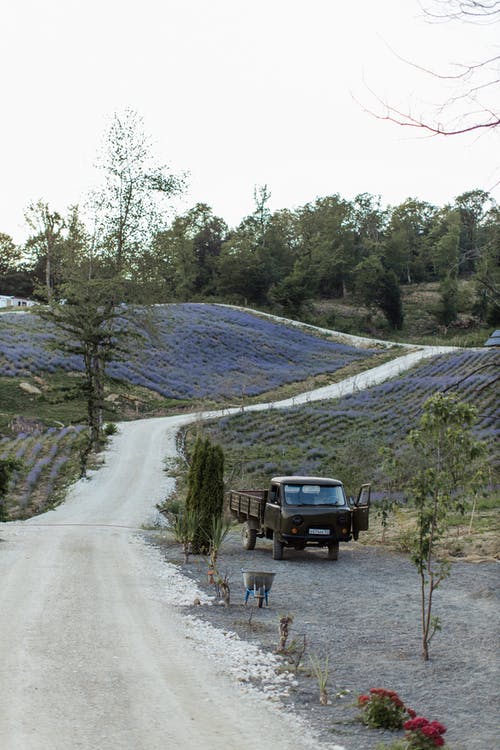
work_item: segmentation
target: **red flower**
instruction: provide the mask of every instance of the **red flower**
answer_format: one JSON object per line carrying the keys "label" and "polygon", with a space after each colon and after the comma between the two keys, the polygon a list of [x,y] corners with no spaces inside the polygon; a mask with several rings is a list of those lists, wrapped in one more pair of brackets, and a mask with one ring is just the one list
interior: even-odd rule
{"label": "red flower", "polygon": [[443,734],[447,731],[445,726],[443,725],[439,722],[434,720],[430,724],[430,726],[435,727],[439,734]]}
{"label": "red flower", "polygon": [[438,737],[440,736],[440,732],[436,731],[438,730],[430,724],[426,724],[428,725],[424,726],[420,729],[421,733],[430,738]]}
{"label": "red flower", "polygon": [[443,738],[439,735],[440,736],[435,737],[433,741],[435,746],[443,746],[445,743]]}
{"label": "red flower", "polygon": [[416,712],[412,709],[410,708],[406,708],[407,712],[411,719],[415,718],[417,716]]}
{"label": "red flower", "polygon": [[358,698],[358,705],[362,706],[368,702],[369,702],[370,698],[368,695],[360,695]]}
{"label": "red flower", "polygon": [[427,726],[429,724],[428,720],[423,717],[416,717],[409,720],[402,725],[405,730],[417,730]]}

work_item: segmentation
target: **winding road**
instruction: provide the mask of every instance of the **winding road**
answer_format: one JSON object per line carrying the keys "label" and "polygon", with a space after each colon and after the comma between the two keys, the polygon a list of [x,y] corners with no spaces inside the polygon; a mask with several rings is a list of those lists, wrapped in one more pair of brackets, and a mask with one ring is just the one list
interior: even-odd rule
{"label": "winding road", "polygon": [[[165,459],[176,455],[175,437],[180,426],[196,419],[218,416],[223,412],[209,412],[122,423],[105,454],[105,465],[88,480],[81,480],[72,487],[65,503],[54,510],[22,523],[0,524],[0,744],[1,750],[167,750],[172,747],[209,750],[254,750],[317,747],[314,739],[297,721],[262,696],[241,691],[220,667],[195,650],[185,631],[182,617],[166,598],[156,566],[137,539],[137,530],[152,520],[156,504],[166,496],[174,481],[165,470]],[[342,382],[271,405],[275,408],[336,396],[383,381],[409,367],[420,358],[449,350],[427,347]],[[245,409],[266,409],[270,404],[258,404]]]}

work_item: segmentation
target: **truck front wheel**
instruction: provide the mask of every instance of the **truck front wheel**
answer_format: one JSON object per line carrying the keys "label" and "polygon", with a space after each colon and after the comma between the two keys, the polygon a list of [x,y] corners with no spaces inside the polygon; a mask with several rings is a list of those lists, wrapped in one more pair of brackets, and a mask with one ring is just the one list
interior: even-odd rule
{"label": "truck front wheel", "polygon": [[252,550],[255,548],[257,535],[257,530],[249,526],[248,522],[244,522],[242,527],[241,536],[243,548],[246,550]]}
{"label": "truck front wheel", "polygon": [[338,541],[336,542],[332,542],[332,543],[328,545],[327,559],[330,560],[338,560],[339,548],[339,543]]}
{"label": "truck front wheel", "polygon": [[278,537],[276,531],[273,536],[273,556],[272,554],[274,560],[283,560],[283,553],[284,545],[282,541]]}

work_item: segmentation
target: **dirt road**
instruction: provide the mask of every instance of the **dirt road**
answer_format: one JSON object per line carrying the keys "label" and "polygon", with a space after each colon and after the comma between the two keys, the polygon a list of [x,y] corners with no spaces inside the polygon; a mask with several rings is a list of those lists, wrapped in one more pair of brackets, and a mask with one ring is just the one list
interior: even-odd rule
{"label": "dirt road", "polygon": [[[195,652],[183,636],[181,619],[162,600],[157,577],[147,567],[130,528],[145,521],[165,488],[161,459],[172,449],[178,419],[170,429],[168,419],[124,424],[107,458],[107,464],[90,481],[78,483],[65,506],[23,524],[7,524],[1,527],[0,562],[0,674],[0,747],[4,750],[67,750],[73,748],[108,750],[161,750],[174,746],[189,748],[262,748],[262,732],[274,748],[288,748],[295,730],[290,721],[263,700],[241,695],[213,665]],[[306,738],[297,740],[297,747],[311,747]]]}
{"label": "dirt road", "polygon": [[[165,599],[154,564],[134,540],[134,530],[150,521],[157,501],[163,499],[173,482],[164,471],[164,458],[175,455],[175,435],[181,424],[203,415],[123,423],[106,454],[106,464],[88,481],[82,480],[73,487],[66,502],[56,510],[22,523],[0,524],[0,747],[4,750],[163,750],[173,745],[185,748],[250,750],[315,747],[315,743],[296,722],[261,697],[240,693],[218,667],[194,650],[183,630],[183,622]],[[359,376],[349,387],[358,387],[371,376]],[[322,397],[333,395],[343,387],[339,384],[327,393],[323,388]],[[378,368],[377,378],[388,377]]]}

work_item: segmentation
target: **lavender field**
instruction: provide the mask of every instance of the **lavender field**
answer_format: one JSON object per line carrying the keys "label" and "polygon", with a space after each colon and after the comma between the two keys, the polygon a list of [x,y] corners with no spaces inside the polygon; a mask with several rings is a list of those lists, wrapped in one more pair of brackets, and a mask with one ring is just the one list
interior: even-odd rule
{"label": "lavender field", "polygon": [[396,379],[333,401],[320,401],[284,410],[277,409],[266,412],[248,412],[226,417],[206,427],[212,437],[224,447],[229,465],[237,467],[241,485],[258,486],[274,474],[315,474],[342,477],[352,493],[360,482],[381,478],[379,447],[397,445],[416,424],[420,416],[423,402],[436,391],[443,391],[475,405],[478,413],[477,435],[489,444],[493,458],[498,451],[499,424],[498,419],[498,379],[500,352],[486,350],[465,350],[436,357],[421,364]]}
{"label": "lavender field", "polygon": [[[209,304],[172,304],[147,309],[134,307],[122,324],[134,333],[126,356],[109,364],[107,374],[112,378],[155,391],[165,397],[178,399],[205,398],[221,399],[257,395],[288,383],[296,382],[321,373],[332,373],[355,362],[367,360],[380,349],[361,349],[322,338],[242,311]],[[48,347],[54,336],[48,325],[35,315],[3,314],[0,319],[0,375],[15,377],[61,371],[82,371],[82,362],[78,356],[69,357]]]}
{"label": "lavender field", "polygon": [[58,428],[52,427],[46,430],[37,426],[29,432],[20,432],[13,438],[6,437],[0,438],[0,459],[15,458],[21,462],[21,469],[13,474],[7,497],[8,503],[7,510],[10,518],[24,518],[45,510],[61,499],[61,491],[64,485],[78,474],[78,463],[77,456],[80,437],[86,428],[81,425]]}

